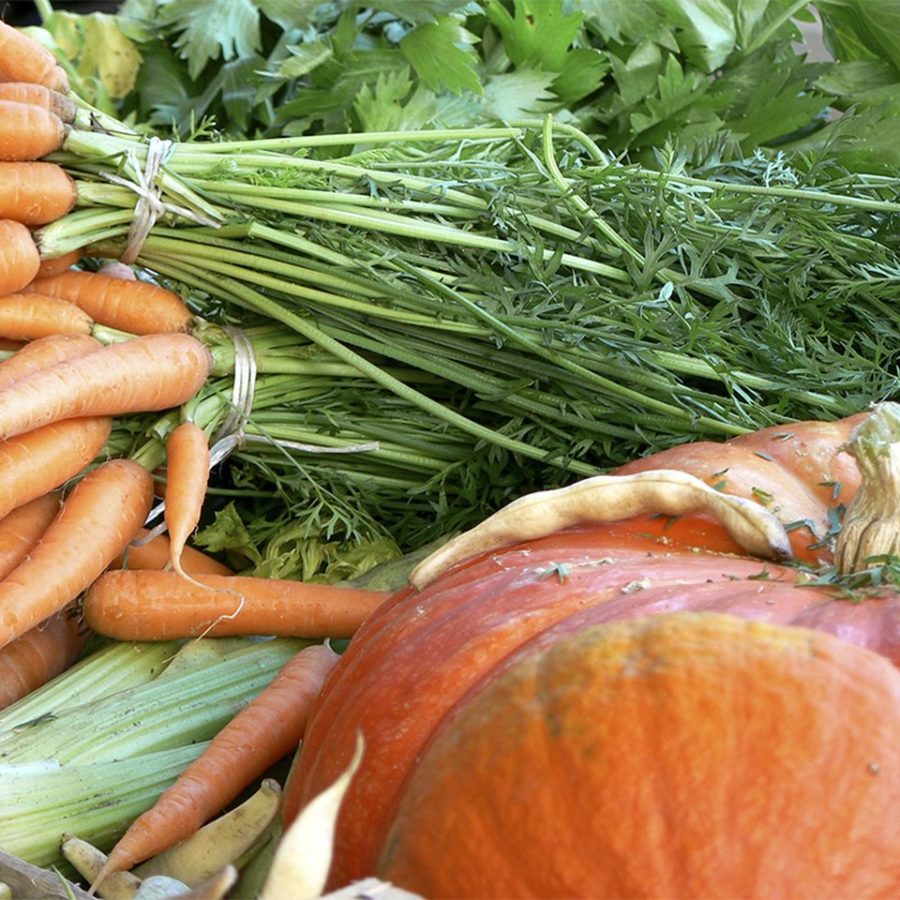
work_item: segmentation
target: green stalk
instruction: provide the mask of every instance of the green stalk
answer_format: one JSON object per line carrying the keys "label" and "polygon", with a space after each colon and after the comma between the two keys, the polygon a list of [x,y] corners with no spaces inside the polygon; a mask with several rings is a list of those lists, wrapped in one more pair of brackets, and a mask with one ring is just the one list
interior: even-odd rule
{"label": "green stalk", "polygon": [[205,748],[208,742],[200,741],[162,751],[107,762],[101,765],[85,764],[41,769],[29,764],[0,766],[0,778],[3,784],[4,815],[0,824],[0,844],[4,849],[37,866],[57,865],[60,861],[59,846],[64,833],[73,833],[99,847],[108,848],[142,812],[151,807],[158,797]]}
{"label": "green stalk", "polygon": [[52,717],[44,717],[14,731],[0,733],[0,753],[6,763],[24,763],[52,759],[62,764],[107,764],[113,760],[178,747],[190,742],[210,738],[274,677],[281,667],[305,644],[301,640],[277,639],[256,644],[230,654],[215,665],[163,679],[155,679],[106,696],[101,704],[90,702],[58,710]]}
{"label": "green stalk", "polygon": [[54,718],[64,708],[97,701],[108,695],[112,687],[121,690],[149,682],[159,675],[178,648],[178,644],[172,641],[141,643],[119,642],[110,644],[83,659],[70,668],[61,676],[42,686],[0,712],[0,733],[11,732],[29,722],[44,718]]}

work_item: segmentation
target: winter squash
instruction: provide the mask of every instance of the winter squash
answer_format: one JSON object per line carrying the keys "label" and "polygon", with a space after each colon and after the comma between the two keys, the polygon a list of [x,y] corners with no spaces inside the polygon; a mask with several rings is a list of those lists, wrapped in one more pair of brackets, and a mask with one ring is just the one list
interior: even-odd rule
{"label": "winter squash", "polygon": [[[900,407],[884,403],[876,412],[833,423],[812,422],[768,429],[723,444],[693,443],[626,465],[610,479],[576,487],[576,494],[533,495],[455,540],[413,572],[414,585],[387,600],[355,636],[322,693],[286,788],[285,818],[288,823],[302,805],[332,782],[350,761],[358,730],[367,739],[364,761],[345,799],[336,834],[330,887],[375,873],[380,857],[387,869],[400,863],[384,849],[407,788],[416,780],[420,761],[446,720],[463,715],[471,698],[481,696],[518,654],[564,640],[605,623],[667,613],[704,611],[829,632],[900,663],[900,594],[886,586],[859,589],[850,601],[844,588],[810,583],[833,563],[836,541],[840,558],[859,568],[854,548],[839,546],[853,513],[843,514],[857,493],[866,498],[867,515],[890,519],[894,506],[886,482],[895,479],[900,433]],[[883,480],[860,489],[860,471]],[[900,529],[889,522],[880,530],[888,542]],[[794,563],[772,562],[758,556],[783,557],[793,551]],[[752,556],[743,546],[748,528],[754,550]],[[662,502],[664,516],[653,513],[653,502]],[[821,780],[821,791],[830,789],[830,775]],[[864,555],[878,555],[879,548],[868,546]],[[681,499],[670,503],[673,485]],[[852,453],[844,452],[853,433]],[[444,868],[458,865],[448,856]]]}
{"label": "winter squash", "polygon": [[382,878],[426,897],[762,898],[889,897],[900,889],[898,739],[900,735],[900,673],[884,658],[825,634],[711,613],[678,613],[591,627],[559,641],[539,641],[507,665],[439,728],[407,783],[376,867]]}

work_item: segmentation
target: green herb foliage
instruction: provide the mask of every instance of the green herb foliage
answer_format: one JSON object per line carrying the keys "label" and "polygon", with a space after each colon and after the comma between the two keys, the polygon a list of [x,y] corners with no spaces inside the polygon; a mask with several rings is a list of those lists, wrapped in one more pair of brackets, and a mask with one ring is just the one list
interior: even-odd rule
{"label": "green herb foliage", "polygon": [[[116,17],[54,13],[44,24],[73,73],[83,96],[137,122],[185,135],[207,117],[230,134],[271,136],[448,127],[517,120],[550,113],[585,130],[615,154],[628,150],[634,158],[652,165],[654,149],[669,141],[702,159],[722,134],[730,134],[733,155],[747,154],[759,146],[790,146],[827,154],[847,167],[873,171],[900,164],[895,134],[900,113],[900,52],[896,35],[900,0],[753,0],[379,0],[290,0],[126,0]],[[798,51],[796,18],[811,18],[813,4],[824,20],[827,40],[839,63],[811,63]],[[84,34],[95,34],[102,18],[105,44],[126,44],[114,55],[91,55]]]}
{"label": "green herb foliage", "polygon": [[[347,544],[374,557],[410,549],[471,524],[524,491],[558,485],[683,441],[730,436],[799,419],[835,419],[897,395],[900,319],[895,302],[900,263],[896,225],[900,204],[896,181],[820,167],[798,172],[784,157],[755,155],[736,163],[715,157],[699,169],[673,148],[659,151],[653,168],[614,160],[581,134],[548,120],[533,127],[282,139],[272,142],[192,142],[175,146],[165,170],[223,222],[216,229],[175,219],[157,224],[138,261],[182,293],[203,318],[248,329],[258,349],[259,374],[248,434],[313,445],[312,452],[291,452],[282,444],[246,444],[234,453],[219,484],[220,516],[204,537],[211,549],[231,549],[268,574],[284,565],[309,574],[342,564]],[[138,139],[72,133],[68,166],[89,187],[101,167],[143,147]],[[41,230],[42,246],[83,246],[104,211],[83,211]],[[117,255],[115,236],[107,228],[97,253]],[[209,392],[228,397],[227,376]],[[357,453],[350,448],[374,441],[378,448]],[[314,448],[344,447],[336,456]]]}

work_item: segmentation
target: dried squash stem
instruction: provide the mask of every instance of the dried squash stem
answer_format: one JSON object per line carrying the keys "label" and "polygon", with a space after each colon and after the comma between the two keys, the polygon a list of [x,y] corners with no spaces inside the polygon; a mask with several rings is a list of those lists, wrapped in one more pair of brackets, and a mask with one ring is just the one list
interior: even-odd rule
{"label": "dried squash stem", "polygon": [[714,516],[737,543],[749,553],[768,559],[787,559],[792,555],[788,537],[783,526],[774,515],[753,501],[719,492],[694,476],[680,471],[660,469],[626,476],[604,475],[591,477],[562,488],[532,493],[516,499],[473,528],[453,538],[420,563],[410,575],[410,583],[420,590],[451,566],[466,558],[523,541],[536,539],[577,524],[618,521],[649,513],[680,515],[702,512]]}

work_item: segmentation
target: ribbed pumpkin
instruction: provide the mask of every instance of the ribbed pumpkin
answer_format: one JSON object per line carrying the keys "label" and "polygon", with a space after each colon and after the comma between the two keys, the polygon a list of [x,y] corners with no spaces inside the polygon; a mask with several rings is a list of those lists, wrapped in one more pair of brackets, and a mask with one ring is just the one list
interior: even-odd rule
{"label": "ribbed pumpkin", "polygon": [[[809,577],[797,568],[749,556],[718,523],[704,513],[676,517],[643,515],[620,521],[568,528],[540,538],[498,549],[484,542],[480,554],[458,564],[423,588],[402,590],[383,605],[354,637],[320,698],[286,789],[285,818],[289,823],[299,808],[333,781],[351,759],[358,731],[367,739],[364,760],[345,799],[336,833],[330,888],[376,872],[404,794],[435,734],[449,732],[448,716],[455,721],[516,654],[584,632],[601,623],[690,610],[714,612],[827,631],[900,662],[900,594],[890,588],[872,592],[861,603],[850,602],[835,588],[808,586]],[[896,408],[884,405],[887,426],[860,415],[837,423],[813,422],[766,430],[723,444],[697,442],[623,467],[620,476],[665,469],[691,473],[723,493],[747,498],[768,509],[787,526],[796,559],[825,566],[833,560],[829,534],[860,487],[860,470],[884,470],[885,432],[893,442],[900,433]],[[560,809],[578,800],[584,784],[566,774],[562,756],[546,761],[537,752],[520,764],[556,787]],[[480,866],[476,842],[465,846],[466,861],[436,836],[430,847],[443,868]],[[729,776],[722,772],[720,816],[728,816],[739,804],[750,775]],[[897,515],[883,483],[865,492],[869,517]],[[504,802],[494,802],[490,783],[483,783],[470,795],[492,808],[498,830],[504,830]],[[819,801],[824,802],[843,765],[838,756],[821,770]],[[841,847],[829,842],[814,845],[815,854],[853,855],[854,836]],[[880,784],[896,785],[896,751],[891,762],[878,760]],[[860,465],[843,449],[855,427],[865,421],[865,440],[855,442]],[[789,772],[805,748],[786,744],[779,764]],[[758,679],[760,705],[782,694],[781,686]],[[653,751],[643,745],[640,768],[650,784],[654,782]],[[508,763],[488,756],[483,765],[496,771],[501,798],[507,786],[502,771]],[[770,836],[774,846],[805,814],[799,810]],[[760,883],[750,889],[775,897],[781,887]],[[395,852],[381,860],[387,874],[399,858]],[[665,893],[663,884],[649,882],[645,895]],[[501,710],[487,713],[499,722],[492,740],[500,741]],[[752,776],[764,783],[773,775],[762,767]],[[623,799],[620,817],[636,815]],[[900,715],[893,699],[883,715]],[[849,717],[849,709],[834,707],[836,718]],[[678,865],[674,845],[667,865]],[[740,849],[734,845],[735,866],[740,867]],[[522,865],[535,866],[535,859],[521,858]],[[889,520],[886,533],[900,533]],[[762,802],[758,789],[748,802]],[[550,838],[558,824],[546,823]],[[855,561],[852,549],[842,555]]]}
{"label": "ribbed pumpkin", "polygon": [[849,898],[896,897],[900,888],[900,856],[895,845],[900,828],[900,673],[883,658],[825,634],[711,613],[681,613],[591,627],[559,641],[540,640],[492,677],[441,726],[413,771],[376,866],[382,878],[427,897]]}

